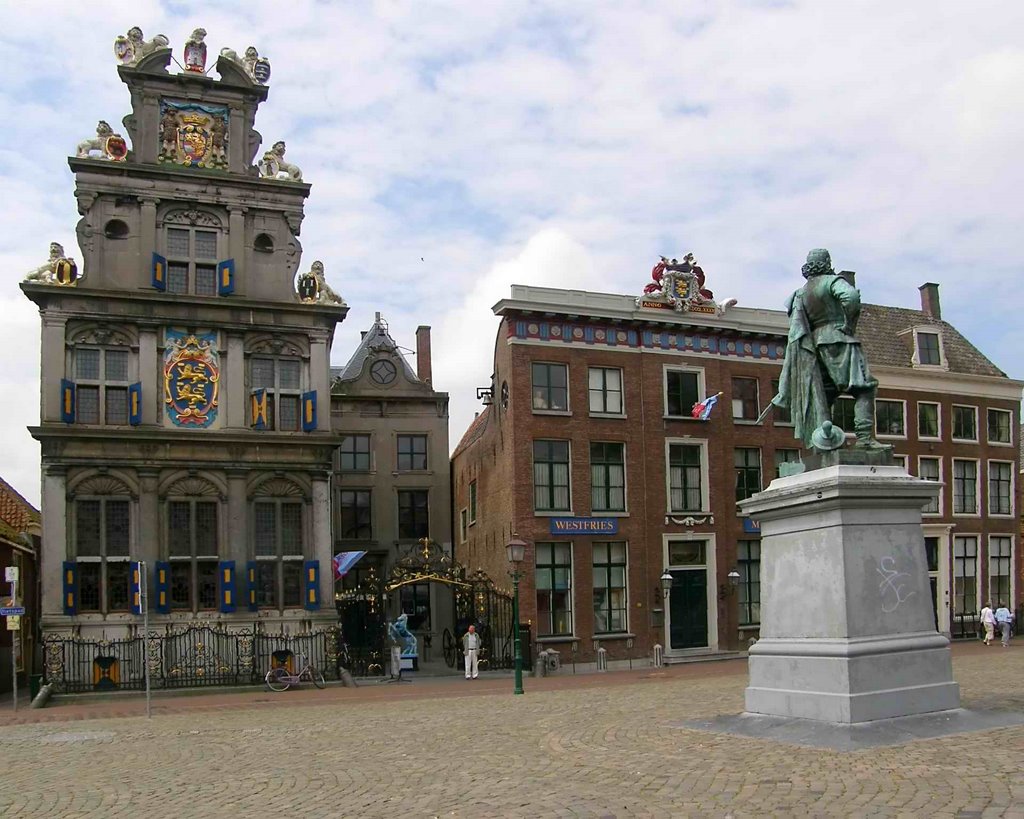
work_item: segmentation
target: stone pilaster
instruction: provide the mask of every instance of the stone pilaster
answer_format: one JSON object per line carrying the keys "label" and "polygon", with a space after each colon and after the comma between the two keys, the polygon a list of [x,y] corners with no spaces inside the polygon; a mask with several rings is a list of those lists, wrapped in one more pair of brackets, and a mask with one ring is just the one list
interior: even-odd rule
{"label": "stone pilaster", "polygon": [[67,320],[65,316],[43,313],[42,318],[41,363],[41,397],[40,416],[43,423],[61,421],[61,379],[66,378],[66,330]]}

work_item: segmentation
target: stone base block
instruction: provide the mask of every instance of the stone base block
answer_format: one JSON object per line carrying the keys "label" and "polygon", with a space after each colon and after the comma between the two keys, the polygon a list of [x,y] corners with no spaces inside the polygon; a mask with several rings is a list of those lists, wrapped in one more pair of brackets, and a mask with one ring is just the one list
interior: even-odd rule
{"label": "stone base block", "polygon": [[941,634],[924,632],[873,638],[845,639],[797,638],[791,639],[762,639],[750,649],[748,662],[750,683],[745,694],[747,712],[836,723],[855,723],[959,708],[959,686],[953,681],[948,639]]}

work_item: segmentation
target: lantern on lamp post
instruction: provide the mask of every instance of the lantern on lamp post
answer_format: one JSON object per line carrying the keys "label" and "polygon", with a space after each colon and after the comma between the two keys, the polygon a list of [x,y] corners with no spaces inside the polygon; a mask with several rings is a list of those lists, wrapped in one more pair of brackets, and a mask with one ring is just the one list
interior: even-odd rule
{"label": "lantern on lamp post", "polygon": [[510,574],[513,580],[514,594],[513,598],[514,644],[514,661],[515,665],[514,694],[519,695],[524,694],[522,676],[522,658],[520,637],[519,596],[519,584],[521,577],[521,566],[525,558],[526,543],[513,532],[513,538],[506,544],[507,558],[511,567]]}

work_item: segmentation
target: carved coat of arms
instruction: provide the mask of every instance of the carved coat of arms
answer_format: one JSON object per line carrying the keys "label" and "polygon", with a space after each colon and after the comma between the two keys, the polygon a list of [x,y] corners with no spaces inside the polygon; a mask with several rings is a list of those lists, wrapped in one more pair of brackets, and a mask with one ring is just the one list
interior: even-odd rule
{"label": "carved coat of arms", "polygon": [[304,303],[315,303],[319,300],[320,292],[319,284],[315,276],[312,273],[308,272],[300,275],[297,281],[297,290],[300,300]]}
{"label": "carved coat of arms", "polygon": [[163,100],[161,104],[160,137],[161,145],[157,161],[195,167],[225,169],[228,165],[227,151],[228,139],[228,111],[226,107],[174,102]]}
{"label": "carved coat of arms", "polygon": [[183,333],[175,330],[168,330],[163,372],[164,382],[164,399],[168,416],[175,426],[209,427],[217,417],[219,386],[219,356],[215,348],[216,334]]}
{"label": "carved coat of arms", "polygon": [[736,299],[728,299],[722,302],[717,302],[712,291],[705,287],[705,275],[703,270],[696,262],[692,253],[687,253],[682,260],[670,259],[662,256],[651,272],[652,281],[645,286],[643,295],[636,299],[636,306],[648,308],[669,308],[679,312],[696,312],[721,315],[730,307],[736,304]]}

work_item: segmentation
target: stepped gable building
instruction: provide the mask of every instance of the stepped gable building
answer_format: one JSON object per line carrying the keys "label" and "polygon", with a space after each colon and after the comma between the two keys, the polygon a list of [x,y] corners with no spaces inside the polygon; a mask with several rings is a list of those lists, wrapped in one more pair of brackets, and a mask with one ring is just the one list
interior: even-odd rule
{"label": "stepped gable building", "polygon": [[[0,568],[14,567],[18,575],[16,603],[24,607],[27,614],[19,618],[17,630],[7,628],[7,618],[2,618],[0,633],[0,692],[10,691],[12,683],[12,640],[14,645],[13,657],[17,665],[19,690],[28,690],[28,676],[37,669],[38,623],[39,608],[38,589],[38,577],[41,524],[40,512],[5,481],[0,478]],[[5,582],[0,588],[0,603],[5,606],[10,602],[11,586]],[[5,580],[5,576],[0,574],[0,580]]]}
{"label": "stepped gable building", "polygon": [[[522,623],[529,623],[538,648],[554,648],[564,661],[592,662],[601,646],[610,662],[648,657],[657,643],[671,658],[741,649],[759,633],[759,523],[739,514],[735,503],[766,487],[784,464],[802,458],[791,425],[778,409],[756,422],[777,390],[789,325],[785,312],[744,307],[715,299],[691,255],[682,261],[663,259],[641,297],[517,285],[493,310],[500,317],[491,384],[483,407],[452,455],[457,557],[497,578],[507,571],[505,544],[515,533],[529,544],[521,593]],[[922,310],[864,305],[859,330],[874,375],[878,378],[877,433],[912,474],[944,484],[937,504],[924,512],[924,528],[938,629],[958,636],[975,634],[977,613],[985,598],[1019,601],[1021,570],[1014,477],[1017,473],[1021,383],[1008,378],[941,317],[937,284],[921,287]],[[838,400],[834,420],[852,432],[853,398]],[[719,400],[700,420],[708,397]]]}
{"label": "stepped gable building", "polygon": [[213,617],[225,623],[262,621],[273,627],[305,627],[320,621],[334,622],[330,483],[336,442],[330,431],[330,354],[334,329],[348,308],[327,283],[321,262],[301,274],[299,233],[310,188],[279,142],[262,154],[254,118],[268,94],[269,63],[250,49],[244,58],[225,48],[207,77],[205,31],[197,29],[184,47],[183,72],[170,74],[171,49],[165,36],[146,42],[135,28],[115,43],[118,74],[132,100],[122,136],[104,121],[68,161],[75,178],[81,265],[54,243],[49,260],[28,275],[21,289],[39,308],[42,324],[40,425],[30,430],[42,447],[44,545],[42,631],[111,639],[135,632],[141,622],[134,563],[145,560],[150,570],[151,624],[186,623]]}
{"label": "stepped gable building", "polygon": [[[428,537],[450,556],[451,514],[448,427],[448,394],[432,387],[430,328],[423,325],[416,330],[416,371],[411,368],[379,313],[346,365],[332,368],[331,424],[340,441],[333,464],[335,552],[366,552],[341,579],[337,595],[344,633],[352,646],[372,646],[382,633],[382,612],[368,611],[364,589],[387,579],[394,564],[410,551],[420,549],[419,541]],[[427,645],[440,646],[444,629],[453,625],[451,588],[427,581],[404,584],[393,590],[393,608],[409,615],[408,626]]]}

